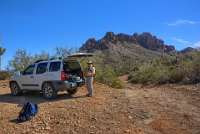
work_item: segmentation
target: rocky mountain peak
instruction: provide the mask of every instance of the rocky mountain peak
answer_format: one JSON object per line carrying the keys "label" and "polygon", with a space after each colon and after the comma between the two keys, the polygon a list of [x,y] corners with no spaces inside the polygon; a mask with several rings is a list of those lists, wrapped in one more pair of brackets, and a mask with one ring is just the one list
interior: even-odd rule
{"label": "rocky mountain peak", "polygon": [[103,38],[103,39],[108,40],[115,40],[115,34],[112,32],[107,32]]}
{"label": "rocky mountain peak", "polygon": [[180,52],[180,53],[184,54],[192,52],[197,51],[196,49],[191,47],[188,47],[184,49],[178,52]]}
{"label": "rocky mountain peak", "polygon": [[112,32],[107,32],[103,38],[99,40],[96,40],[93,38],[88,39],[84,45],[80,48],[81,51],[85,51],[92,52],[96,50],[102,50],[109,49],[109,45],[112,44],[122,45],[125,44],[135,45],[139,45],[147,49],[155,51],[165,52],[169,52],[176,51],[174,46],[170,45],[165,45],[163,40],[159,39],[155,36],[154,36],[147,32],[141,33],[143,34],[134,33],[133,35],[123,34],[124,33],[115,34]]}

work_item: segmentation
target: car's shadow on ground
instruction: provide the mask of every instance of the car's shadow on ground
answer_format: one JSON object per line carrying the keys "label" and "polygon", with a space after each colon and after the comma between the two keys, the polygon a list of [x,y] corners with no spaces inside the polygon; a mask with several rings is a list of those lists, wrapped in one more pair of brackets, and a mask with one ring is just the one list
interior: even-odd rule
{"label": "car's shadow on ground", "polygon": [[50,100],[45,99],[42,94],[43,93],[35,92],[26,92],[24,93],[20,96],[14,96],[10,93],[2,94],[0,94],[0,102],[5,103],[19,104],[23,104],[27,102],[28,101],[32,102],[33,103],[38,104],[48,102],[54,102],[56,101],[73,99],[84,98],[85,96],[86,95],[78,96],[72,96],[68,94],[59,94],[57,98]]}

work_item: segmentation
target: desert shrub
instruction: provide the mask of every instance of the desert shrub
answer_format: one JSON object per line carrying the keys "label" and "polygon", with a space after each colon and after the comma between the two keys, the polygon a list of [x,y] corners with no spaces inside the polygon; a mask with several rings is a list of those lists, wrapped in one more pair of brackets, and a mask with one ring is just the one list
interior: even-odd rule
{"label": "desert shrub", "polygon": [[11,77],[11,73],[8,71],[0,71],[0,80],[5,80],[10,78]]}
{"label": "desert shrub", "polygon": [[116,88],[122,88],[123,86],[122,82],[119,80],[115,74],[115,73],[111,67],[105,66],[101,66],[103,67],[98,67],[96,68],[97,72],[97,75],[95,79],[97,82],[103,83],[111,87]]}
{"label": "desert shrub", "polygon": [[139,64],[135,64],[131,66],[131,71],[137,72],[138,70],[139,72],[139,66],[140,68]]}
{"label": "desert shrub", "polygon": [[182,67],[171,67],[169,73],[169,82],[172,83],[178,83],[185,77],[186,73]]}
{"label": "desert shrub", "polygon": [[183,83],[192,84],[199,83],[200,81],[200,52],[198,51],[176,58],[177,59],[173,59],[170,61],[159,61],[157,60],[150,63],[148,63],[141,65],[137,71],[133,71],[129,76],[128,78],[130,82],[135,83],[147,84],[150,83],[156,84],[173,83]]}
{"label": "desert shrub", "polygon": [[[144,79],[145,81],[144,82],[146,81],[152,83],[158,84],[162,84],[168,81],[168,72],[167,68],[166,68],[163,66],[159,64],[152,64],[154,65],[146,68],[144,69],[146,70],[142,70],[144,75],[146,74],[146,77]],[[142,82],[143,84],[143,81]]]}
{"label": "desert shrub", "polygon": [[128,78],[130,82],[134,83],[149,84],[147,83],[162,84],[168,82],[169,78],[168,73],[168,71],[166,67],[161,65],[157,62],[153,63],[155,64],[144,64],[144,65],[140,67],[138,71],[136,71],[130,75],[129,76]]}
{"label": "desert shrub", "polygon": [[117,76],[129,75],[131,73],[129,72],[134,72],[139,70],[140,65],[138,64],[128,63],[130,64],[127,64],[124,66],[119,65],[114,68],[114,71]]}
{"label": "desert shrub", "polygon": [[185,77],[183,78],[181,82],[184,83],[192,84],[195,83],[199,83],[200,81],[200,52],[194,52],[190,54],[189,59],[186,60],[188,61],[183,62],[181,65],[185,73]]}
{"label": "desert shrub", "polygon": [[138,73],[132,73],[132,74],[128,76],[128,81],[134,84],[140,83],[140,78],[141,80],[140,76],[140,72],[136,72]]}

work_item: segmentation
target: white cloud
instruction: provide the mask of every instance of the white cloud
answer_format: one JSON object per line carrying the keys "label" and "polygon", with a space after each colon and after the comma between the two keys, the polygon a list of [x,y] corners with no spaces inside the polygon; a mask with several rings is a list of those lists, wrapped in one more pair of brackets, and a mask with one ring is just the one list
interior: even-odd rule
{"label": "white cloud", "polygon": [[171,23],[167,23],[168,26],[177,26],[183,24],[189,24],[193,25],[198,23],[200,23],[195,21],[189,20],[176,20],[176,21]]}
{"label": "white cloud", "polygon": [[200,48],[200,41],[194,43],[189,41],[185,40],[179,38],[171,37],[171,39],[182,44],[186,45],[190,47],[196,48]]}
{"label": "white cloud", "polygon": [[194,47],[200,47],[200,41],[195,43],[194,42]]}
{"label": "white cloud", "polygon": [[171,39],[177,42],[184,44],[190,45],[192,43],[189,41],[178,38],[174,37],[171,37]]}

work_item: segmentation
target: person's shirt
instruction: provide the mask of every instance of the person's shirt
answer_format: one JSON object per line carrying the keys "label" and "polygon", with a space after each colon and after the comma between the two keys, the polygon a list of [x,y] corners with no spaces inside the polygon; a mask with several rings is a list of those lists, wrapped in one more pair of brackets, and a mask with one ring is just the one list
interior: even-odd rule
{"label": "person's shirt", "polygon": [[94,77],[95,73],[95,68],[93,67],[87,67],[85,71],[86,75],[86,77]]}

